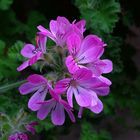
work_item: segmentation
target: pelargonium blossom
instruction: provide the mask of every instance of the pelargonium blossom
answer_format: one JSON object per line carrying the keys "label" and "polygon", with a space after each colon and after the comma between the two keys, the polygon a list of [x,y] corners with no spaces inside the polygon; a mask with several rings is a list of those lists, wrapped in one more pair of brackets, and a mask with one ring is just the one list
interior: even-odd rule
{"label": "pelargonium blossom", "polygon": [[19,89],[20,93],[23,95],[30,94],[28,93],[34,92],[33,96],[29,99],[28,106],[32,111],[37,111],[40,107],[41,105],[36,103],[44,101],[48,91],[49,85],[49,83],[47,79],[42,76],[37,74],[32,74],[34,75],[30,75],[27,79],[28,82],[25,83],[20,86]]}
{"label": "pelargonium blossom", "polygon": [[31,122],[26,125],[25,126],[26,130],[32,133],[32,135],[34,135],[36,131],[36,129],[34,127],[38,125],[38,122],[34,121],[32,122]]}
{"label": "pelargonium blossom", "polygon": [[53,91],[55,90],[50,89],[50,93],[52,97],[52,98],[46,101],[40,103],[38,103],[42,105],[38,111],[37,113],[37,117],[42,120],[46,118],[49,113],[51,113],[51,119],[54,125],[63,125],[65,120],[65,116],[64,109],[67,112],[72,122],[75,122],[75,118],[72,112],[72,109],[66,101],[61,98],[62,97]]}
{"label": "pelargonium blossom", "polygon": [[73,32],[75,32],[80,35],[81,38],[83,38],[83,33],[85,30],[85,20],[82,20],[76,23],[75,24],[75,20],[72,24],[64,17],[62,17],[58,16],[56,20],[51,20],[50,23],[50,31],[44,28],[43,26],[39,25],[37,28],[44,34],[50,38],[54,41],[55,41],[58,46],[64,47],[65,45],[66,40],[70,33],[71,34]]}
{"label": "pelargonium blossom", "polygon": [[28,140],[28,138],[27,134],[23,133],[17,133],[10,135],[8,138],[8,140]]}
{"label": "pelargonium blossom", "polygon": [[39,32],[38,31],[36,38],[36,46],[35,46],[31,44],[26,44],[22,50],[21,51],[21,55],[29,59],[26,61],[17,68],[18,71],[22,71],[23,70],[27,67],[32,65],[38,61],[38,60],[43,59],[43,54],[47,53],[46,52],[46,44],[47,38],[43,33]]}
{"label": "pelargonium blossom", "polygon": [[109,86],[103,82],[102,82],[96,77],[92,77],[92,72],[89,70],[82,68],[78,70],[72,75],[72,78],[68,78],[61,80],[57,82],[55,87],[55,91],[59,93],[65,93],[65,91],[67,95],[67,99],[70,106],[73,107],[73,95],[74,95],[77,102],[79,106],[84,107],[91,108],[91,111],[94,106],[98,109],[100,108],[97,108],[98,104],[101,108],[101,102],[98,97],[97,95],[105,96],[106,95],[109,93]]}
{"label": "pelargonium blossom", "polygon": [[[50,29],[46,29],[40,25],[37,27],[39,31],[36,38],[36,47],[31,44],[26,44],[22,50],[21,49],[21,53],[25,58],[30,58],[17,68],[19,72],[27,67],[32,65],[39,60],[43,59],[44,61],[49,60],[48,57],[44,57],[44,54],[46,54],[46,47],[47,37],[54,41],[57,45],[49,47],[47,54],[51,57],[53,61],[48,61],[48,69],[47,74],[47,79],[40,75],[36,74],[31,75],[27,78],[27,82],[23,84],[19,87],[19,90],[22,95],[33,93],[32,97],[29,99],[28,106],[32,111],[37,111],[37,117],[41,120],[45,119],[50,112],[53,125],[60,125],[64,124],[65,120],[65,111],[67,112],[72,122],[75,122],[75,118],[73,112],[73,98],[75,97],[76,101],[79,106],[79,110],[78,117],[82,117],[82,113],[84,109],[88,109],[95,113],[100,113],[103,109],[103,104],[99,98],[99,96],[105,96],[109,94],[111,82],[108,78],[104,77],[104,74],[112,72],[113,66],[112,61],[108,59],[103,59],[101,58],[107,45],[103,41],[101,38],[95,35],[87,35],[85,38],[83,34],[85,30],[85,20],[81,20],[78,22],[74,21],[71,23],[64,17],[58,16],[56,20],[51,20],[49,25]],[[27,125],[27,130],[34,134],[35,133],[34,124]],[[43,73],[45,72],[43,68]],[[48,94],[51,96],[46,96]]]}
{"label": "pelargonium blossom", "polygon": [[78,34],[74,33],[67,38],[67,45],[69,52],[70,55],[66,58],[66,62],[65,62],[68,69],[70,73],[73,73],[80,68],[87,68],[91,70],[92,70],[94,76],[99,76],[104,73],[108,73],[112,71],[112,62],[109,60],[108,59],[100,60],[100,58],[102,55],[104,51],[104,47],[106,44],[98,37],[94,35],[89,35],[85,38],[82,41]]}

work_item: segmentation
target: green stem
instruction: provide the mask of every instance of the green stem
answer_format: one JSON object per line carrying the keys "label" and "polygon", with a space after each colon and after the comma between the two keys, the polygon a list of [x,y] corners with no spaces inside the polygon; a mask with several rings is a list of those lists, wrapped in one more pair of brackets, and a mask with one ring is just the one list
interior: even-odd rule
{"label": "green stem", "polygon": [[17,87],[21,84],[27,81],[25,80],[21,80],[23,81],[20,81],[10,84],[2,86],[0,86],[0,93],[3,93],[7,91]]}

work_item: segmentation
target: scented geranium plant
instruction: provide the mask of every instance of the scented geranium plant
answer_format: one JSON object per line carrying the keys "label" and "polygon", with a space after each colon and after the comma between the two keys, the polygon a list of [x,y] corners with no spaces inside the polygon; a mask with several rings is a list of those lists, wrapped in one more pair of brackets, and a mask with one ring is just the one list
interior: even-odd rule
{"label": "scented geranium plant", "polygon": [[[64,17],[58,16],[56,20],[51,20],[49,26],[49,30],[44,27],[40,25],[37,27],[38,31],[36,34],[35,44],[25,44],[21,51],[21,55],[28,59],[20,65],[17,69],[19,72],[36,63],[39,64],[40,68],[45,67],[49,69],[45,72],[41,72],[41,74],[36,74],[34,73],[28,76],[25,83],[22,84],[19,88],[19,92],[23,95],[32,94],[28,102],[28,108],[32,111],[37,112],[37,118],[41,120],[45,119],[51,113],[51,120],[54,125],[63,125],[65,121],[65,114],[67,113],[71,121],[74,122],[76,121],[75,117],[76,115],[80,118],[82,117],[84,109],[88,109],[92,112],[98,114],[103,110],[103,104],[101,100],[100,101],[100,96],[105,96],[109,94],[110,90],[111,81],[102,75],[112,71],[112,61],[107,59],[101,59],[107,45],[101,38],[97,36],[92,34],[85,36],[83,35],[86,29],[86,20],[81,20],[77,22],[76,20],[71,23]],[[35,132],[32,122],[26,126],[27,130],[33,133]],[[75,108],[74,104],[75,100],[79,108],[79,114],[74,113]],[[21,133],[17,133],[12,135],[9,139],[14,137],[26,136]],[[51,40],[56,44],[51,46],[48,45],[50,40]]]}

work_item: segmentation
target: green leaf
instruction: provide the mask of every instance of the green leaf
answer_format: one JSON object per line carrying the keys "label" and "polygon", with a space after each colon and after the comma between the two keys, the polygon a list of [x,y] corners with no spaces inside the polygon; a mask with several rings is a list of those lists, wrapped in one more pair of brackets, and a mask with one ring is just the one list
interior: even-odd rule
{"label": "green leaf", "polygon": [[120,11],[120,6],[118,2],[115,2],[115,0],[82,0],[82,3],[81,0],[76,0],[75,3],[79,9],[81,13],[81,17],[85,19],[86,19],[87,24],[87,28],[90,29],[91,29],[91,31],[97,34],[105,33],[109,33],[112,32],[113,28],[114,28],[115,24],[118,20],[118,15],[117,15]]}
{"label": "green leaf", "polygon": [[83,123],[82,121],[81,129],[82,127],[82,131],[80,136],[80,140],[98,140],[98,137],[96,132],[91,125],[91,124],[85,121]]}
{"label": "green leaf", "polygon": [[9,59],[13,59],[13,61],[23,61],[24,59],[24,58],[20,53],[21,49],[23,48],[24,44],[22,41],[16,41],[13,46],[11,46],[8,52]]}
{"label": "green leaf", "polygon": [[11,84],[7,84],[2,86],[0,86],[0,93],[2,93],[7,92],[7,91],[19,86],[19,85],[23,84],[26,80],[22,80],[24,81],[19,81]]}
{"label": "green leaf", "polygon": [[0,0],[0,10],[8,10],[10,6],[13,2],[13,0]]}
{"label": "green leaf", "polygon": [[85,120],[84,123],[83,121],[81,127],[82,129],[80,137],[80,140],[111,140],[111,136],[109,132],[105,130],[101,130],[98,132],[94,129],[90,123]]}

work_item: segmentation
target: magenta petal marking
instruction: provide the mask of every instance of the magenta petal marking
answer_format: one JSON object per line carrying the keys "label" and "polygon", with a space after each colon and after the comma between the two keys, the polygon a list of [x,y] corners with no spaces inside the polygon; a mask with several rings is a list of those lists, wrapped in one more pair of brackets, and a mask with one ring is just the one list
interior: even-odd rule
{"label": "magenta petal marking", "polygon": [[71,54],[71,55],[75,56],[78,52],[80,48],[81,42],[81,38],[75,33],[72,34],[67,37],[67,45],[68,49]]}
{"label": "magenta petal marking", "polygon": [[68,78],[61,80],[56,83],[54,91],[59,94],[62,93],[63,93],[67,90],[69,82],[70,82],[70,79]]}
{"label": "magenta petal marking", "polygon": [[66,59],[65,63],[67,67],[69,72],[72,73],[73,73],[79,69],[79,67],[75,61],[72,56],[69,55]]}
{"label": "magenta petal marking", "polygon": [[84,68],[82,68],[78,70],[73,74],[73,78],[80,81],[82,80],[86,80],[92,77],[92,72],[91,71]]}

